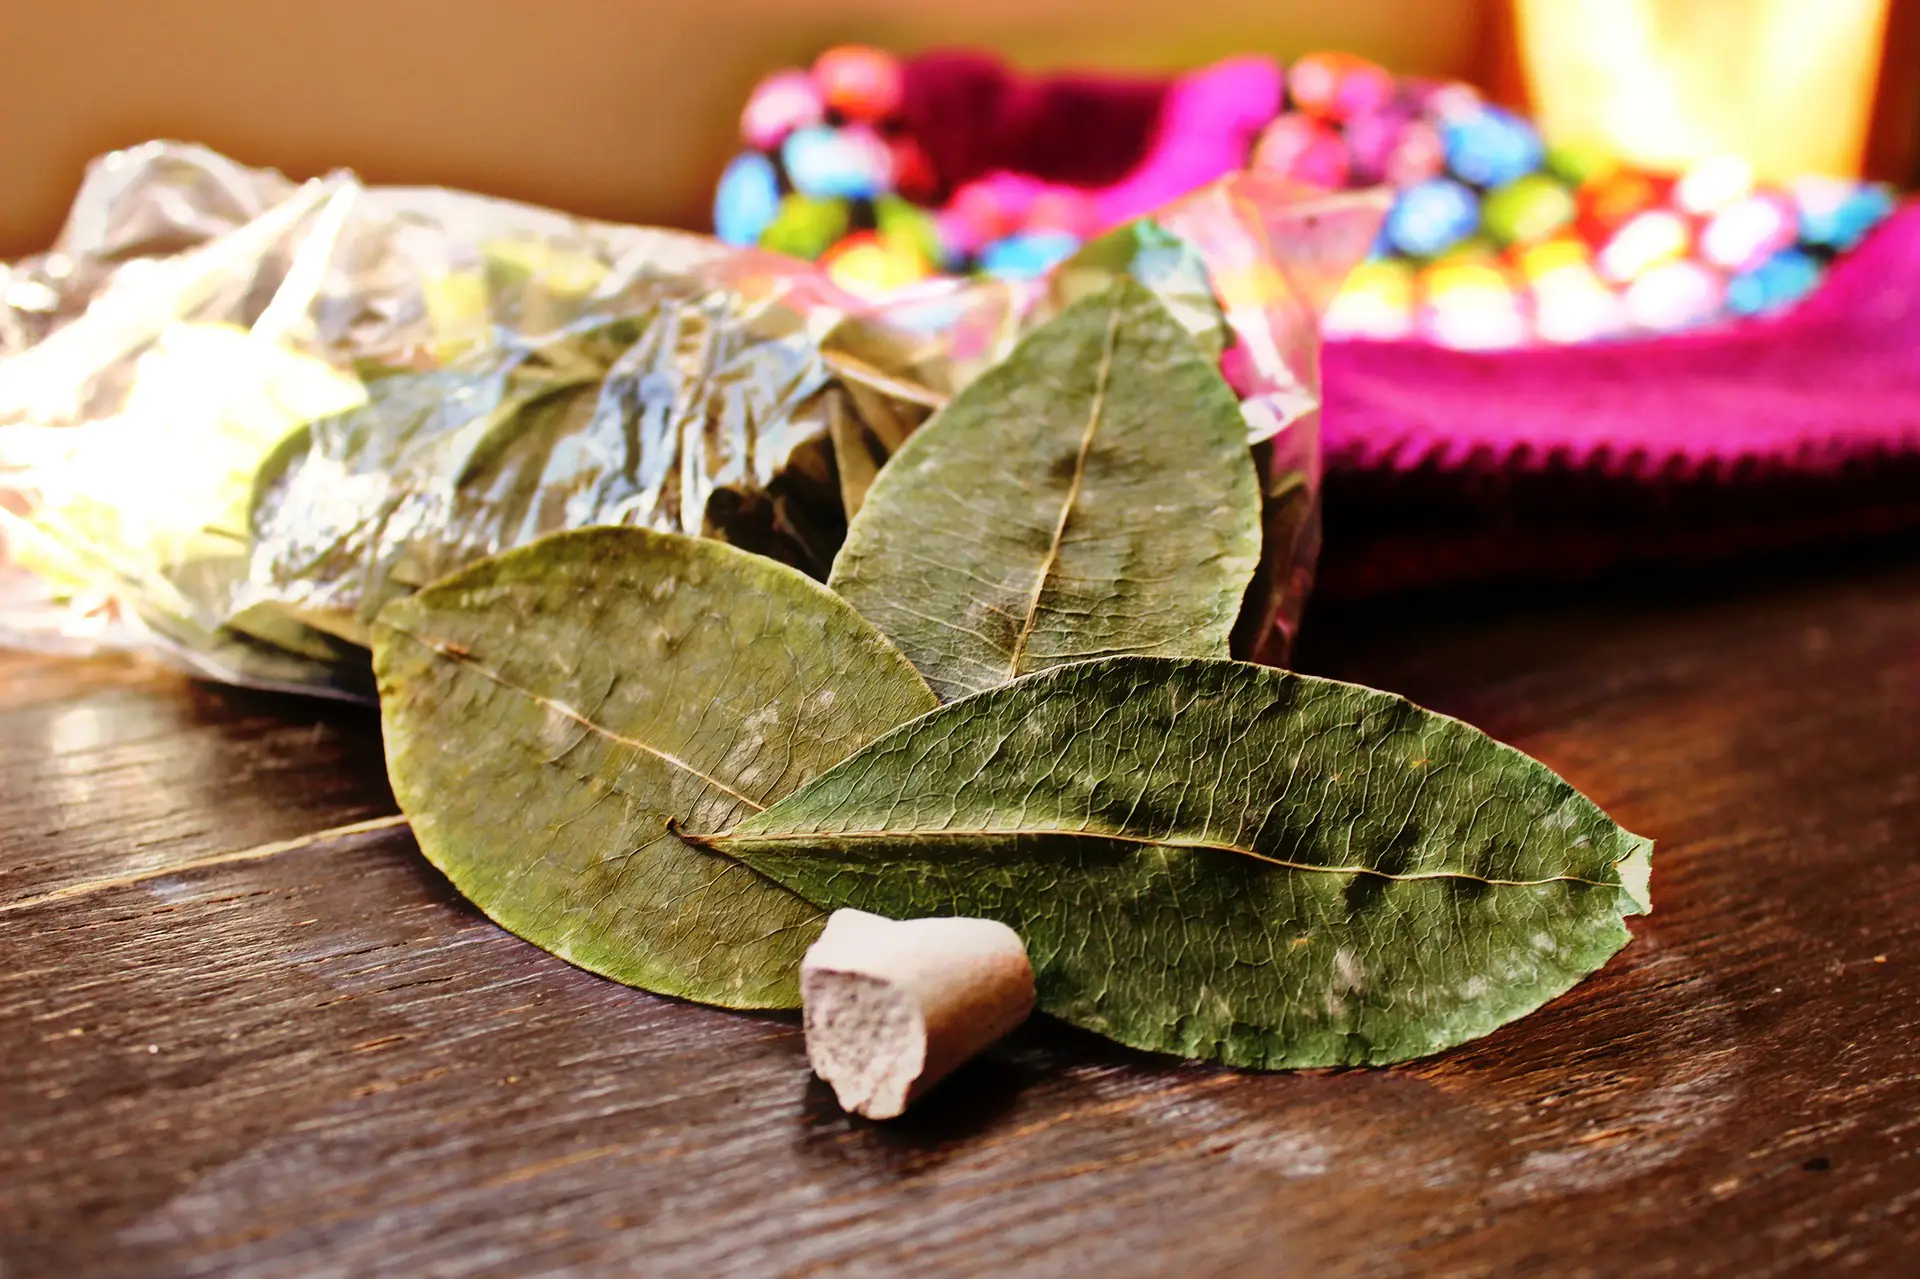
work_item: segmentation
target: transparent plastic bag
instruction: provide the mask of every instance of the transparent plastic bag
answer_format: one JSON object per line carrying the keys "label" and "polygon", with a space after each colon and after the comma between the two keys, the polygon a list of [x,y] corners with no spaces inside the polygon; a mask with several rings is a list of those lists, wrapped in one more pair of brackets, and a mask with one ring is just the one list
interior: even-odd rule
{"label": "transparent plastic bag", "polygon": [[872,475],[913,428],[1037,320],[1122,270],[1152,286],[1214,351],[1240,394],[1268,487],[1266,563],[1242,624],[1241,652],[1281,660],[1311,577],[1319,493],[1317,320],[1339,279],[1370,243],[1383,199],[1304,192],[1256,175],[1233,175],[1089,246],[1042,282],[939,281],[874,303],[838,291],[808,264],[683,233],[591,222],[523,205],[440,189],[368,188],[346,173],[298,185],[196,148],[156,142],[96,161],[54,250],[10,268],[0,301],[0,641],[77,649],[116,644],[155,652],[215,680],[352,696],[367,695],[366,625],[382,603],[477,558],[563,528],[620,522],[723,538],[823,576]]}

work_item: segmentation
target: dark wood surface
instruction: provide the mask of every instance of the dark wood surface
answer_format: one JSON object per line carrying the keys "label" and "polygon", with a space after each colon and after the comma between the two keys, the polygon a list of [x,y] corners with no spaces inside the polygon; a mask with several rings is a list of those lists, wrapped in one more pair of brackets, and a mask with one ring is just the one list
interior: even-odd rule
{"label": "dark wood surface", "polygon": [[1038,1023],[892,1126],[848,1119],[808,1072],[793,1019],[732,1015],[629,991],[576,970],[501,932],[461,903],[396,827],[301,840],[392,813],[371,713],[200,686],[126,660],[0,659],[0,1271],[6,1275],[935,1274],[1154,1276],[1230,1274],[1694,1275],[1914,1274],[1920,1260],[1920,563],[1896,558],[1841,576],[1786,569],[1614,584],[1551,598],[1403,599],[1313,618],[1306,665],[1403,691],[1540,755],[1635,830],[1656,836],[1655,912],[1612,966],[1541,1012],[1465,1049],[1399,1069],[1293,1076],[1244,1074],[1153,1059]]}

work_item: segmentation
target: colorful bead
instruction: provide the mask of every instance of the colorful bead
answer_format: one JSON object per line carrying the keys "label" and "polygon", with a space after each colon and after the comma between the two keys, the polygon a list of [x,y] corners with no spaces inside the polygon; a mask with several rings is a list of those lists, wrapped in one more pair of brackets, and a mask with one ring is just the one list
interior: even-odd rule
{"label": "colorful bead", "polygon": [[1400,192],[1387,216],[1383,231],[1388,243],[1398,251],[1413,257],[1430,257],[1451,247],[1470,234],[1478,223],[1479,211],[1472,192],[1452,179],[1439,178],[1418,184]]}
{"label": "colorful bead", "polygon": [[1721,156],[1698,163],[1681,176],[1675,185],[1673,193],[1674,201],[1683,211],[1700,216],[1710,215],[1746,197],[1753,191],[1754,177],[1751,166],[1739,157]]}
{"label": "colorful bead", "polygon": [[1628,170],[1617,170],[1585,185],[1577,193],[1577,225],[1582,236],[1595,245],[1603,244],[1615,231],[1638,214],[1664,202],[1668,185],[1651,175]]}
{"label": "colorful bead", "polygon": [[717,237],[727,243],[742,246],[755,245],[779,212],[780,196],[777,173],[770,159],[757,152],[746,152],[735,157],[726,168],[716,190],[713,214]]}
{"label": "colorful bead", "polygon": [[925,202],[931,200],[939,186],[938,176],[923,147],[913,138],[902,135],[888,140],[894,189],[901,195],[913,200]]}
{"label": "colorful bead", "polygon": [[1857,245],[1869,231],[1892,211],[1893,199],[1887,188],[1876,184],[1860,184],[1833,179],[1811,178],[1794,183],[1791,189],[1799,212],[1800,238],[1806,244],[1843,251]]}
{"label": "colorful bead", "polygon": [[1597,143],[1555,143],[1546,148],[1543,158],[1543,167],[1549,173],[1575,188],[1610,177],[1619,167],[1617,159],[1610,150]]}
{"label": "colorful bead", "polygon": [[[1371,184],[1387,180],[1388,169],[1414,120],[1405,110],[1390,108],[1351,115],[1342,125],[1342,135],[1350,155],[1351,178],[1356,183]],[[1431,176],[1439,171],[1437,164],[1433,171],[1422,176]]]}
{"label": "colorful bead", "polygon": [[964,246],[970,252],[1009,233],[1014,229],[1005,198],[993,183],[976,181],[964,185],[957,190],[949,204],[942,225],[950,236],[949,242]]}
{"label": "colorful bead", "polygon": [[[938,270],[972,269],[1008,278],[1035,278],[1108,229],[1237,163],[1328,189],[1386,182],[1398,191],[1371,255],[1326,312],[1327,332],[1388,339],[1412,336],[1472,348],[1592,340],[1634,331],[1663,332],[1729,315],[1760,314],[1788,304],[1816,286],[1830,257],[1857,244],[1894,206],[1887,188],[1831,179],[1758,187],[1744,162],[1719,158],[1672,177],[1629,169],[1601,147],[1559,144],[1547,150],[1526,120],[1486,103],[1469,85],[1395,78],[1373,63],[1337,52],[1307,55],[1285,71],[1265,58],[1233,59],[1173,83],[1154,146],[1124,180],[1088,191],[1013,172],[991,172],[959,188],[939,207],[941,180],[918,140],[896,126],[905,86],[901,62],[880,50],[848,45],[822,55],[811,72],[780,72],[758,85],[741,116],[749,151],[729,163],[715,192],[714,220],[720,238],[820,260],[828,276],[857,293],[890,292]],[[1229,274],[1215,274],[1216,291],[1238,288]],[[871,229],[849,234],[852,222],[869,216]]]}
{"label": "colorful bead", "polygon": [[822,267],[837,285],[859,295],[871,297],[885,294],[927,278],[932,272],[931,262],[911,246],[872,232],[859,232],[842,239],[820,259]]}
{"label": "colorful bead", "polygon": [[1533,173],[1494,189],[1485,196],[1481,209],[1481,221],[1488,234],[1501,244],[1531,244],[1546,240],[1572,221],[1576,212],[1573,194],[1557,180],[1540,173]]}
{"label": "colorful bead", "polygon": [[1321,52],[1301,56],[1287,72],[1286,84],[1292,104],[1302,111],[1327,120],[1344,120],[1356,115],[1382,110],[1396,98],[1398,87],[1394,76],[1383,67],[1354,55],[1336,52]]}
{"label": "colorful bead", "polygon": [[977,223],[964,216],[951,205],[935,213],[934,218],[938,238],[949,259],[963,261],[975,255],[992,238],[982,233]]}
{"label": "colorful bead", "polygon": [[889,195],[876,200],[874,207],[876,229],[880,237],[890,245],[902,246],[929,264],[944,264],[948,258],[934,217],[923,209],[900,197]]}
{"label": "colorful bead", "polygon": [[1507,273],[1491,263],[1460,263],[1429,268],[1422,277],[1426,301],[1419,321],[1422,333],[1441,345],[1470,350],[1496,349],[1524,342],[1528,327],[1520,295]]}
{"label": "colorful bead", "polygon": [[1668,332],[1690,327],[1712,317],[1725,303],[1726,285],[1721,276],[1702,264],[1689,260],[1677,260],[1653,267],[1627,287],[1623,299],[1627,317],[1640,327],[1658,332]]}
{"label": "colorful bead", "polygon": [[1536,283],[1572,268],[1592,274],[1592,251],[1584,241],[1569,236],[1561,236],[1521,248],[1516,256],[1517,264],[1524,278]]}
{"label": "colorful bead", "polygon": [[1758,193],[1721,208],[1702,228],[1699,239],[1701,257],[1712,264],[1733,272],[1743,272],[1756,267],[1779,251],[1793,244],[1798,230],[1798,220],[1792,204],[1783,197]]}
{"label": "colorful bead", "polygon": [[1690,227],[1685,219],[1670,210],[1654,209],[1639,214],[1622,225],[1598,252],[1597,263],[1601,275],[1614,282],[1623,284],[1634,280],[1656,267],[1684,256],[1690,245]]}
{"label": "colorful bead", "polygon": [[844,201],[815,198],[791,192],[782,199],[777,214],[760,238],[762,247],[803,259],[816,260],[841,237],[846,234],[850,220],[850,210]]}
{"label": "colorful bead", "polygon": [[790,70],[767,77],[755,88],[742,112],[741,133],[748,146],[767,151],[775,150],[793,131],[823,123],[826,105],[811,76],[804,72]]}
{"label": "colorful bead", "polygon": [[1404,259],[1386,259],[1364,263],[1354,271],[1327,310],[1322,330],[1329,335],[1373,338],[1377,340],[1396,340],[1412,336],[1417,277],[1414,267]]}
{"label": "colorful bead", "polygon": [[1409,124],[1385,162],[1382,175],[1385,181],[1397,187],[1408,187],[1443,174],[1445,167],[1444,142],[1437,127],[1425,120],[1415,120]]}
{"label": "colorful bead", "polygon": [[1062,233],[1036,233],[1011,236],[988,245],[980,253],[980,268],[989,275],[1009,279],[1027,279],[1041,276],[1078,249],[1080,243],[1077,237]]}
{"label": "colorful bead", "polygon": [[1727,286],[1728,309],[1741,316],[1769,313],[1797,301],[1812,291],[1820,281],[1821,271],[1818,261],[1802,250],[1789,248],[1781,251],[1751,270],[1734,277]]}
{"label": "colorful bead", "polygon": [[866,46],[849,45],[832,49],[820,55],[814,64],[812,78],[819,86],[827,106],[849,120],[877,123],[886,119],[899,109],[903,94],[903,74],[898,59],[884,51]]}
{"label": "colorful bead", "polygon": [[1278,117],[1262,133],[1255,143],[1249,163],[1250,168],[1273,173],[1312,185],[1335,189],[1345,186],[1349,176],[1349,160],[1347,147],[1332,127],[1306,115],[1291,113]]}
{"label": "colorful bead", "polygon": [[1471,116],[1485,109],[1484,100],[1477,89],[1463,82],[1430,80],[1413,76],[1403,82],[1401,96],[1422,115],[1442,123]]}
{"label": "colorful bead", "polygon": [[781,146],[781,159],[786,174],[796,190],[805,195],[823,198],[872,198],[888,188],[891,178],[891,154],[881,138],[860,126],[837,129],[815,126],[794,131]]}
{"label": "colorful bead", "polygon": [[1544,341],[1559,344],[1589,341],[1618,334],[1628,326],[1619,297],[1598,275],[1584,258],[1584,246],[1581,260],[1564,262],[1532,280],[1533,324],[1535,336]]}
{"label": "colorful bead", "polygon": [[1483,106],[1478,110],[1464,114],[1443,123],[1441,130],[1449,170],[1460,180],[1477,186],[1490,187],[1507,184],[1537,169],[1544,151],[1535,130],[1528,123],[1512,113],[1496,107]]}

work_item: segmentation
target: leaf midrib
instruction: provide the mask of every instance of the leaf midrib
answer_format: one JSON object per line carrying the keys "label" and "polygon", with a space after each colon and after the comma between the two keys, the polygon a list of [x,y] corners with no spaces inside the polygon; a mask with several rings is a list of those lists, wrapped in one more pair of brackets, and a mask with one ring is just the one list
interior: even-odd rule
{"label": "leaf midrib", "polygon": [[[1458,879],[1493,887],[1534,887],[1562,883],[1622,889],[1622,883],[1571,875],[1558,875],[1529,880],[1491,878],[1460,871],[1443,870],[1397,873],[1364,866],[1323,866],[1291,861],[1237,845],[1204,840],[1152,838],[1121,833],[1057,827],[1030,827],[1019,829],[944,829],[933,831],[896,831],[870,830],[835,832],[755,833],[723,832],[715,835],[680,832],[683,839],[728,853],[731,847],[772,844],[811,844],[853,842],[885,842],[898,845],[972,839],[1011,839],[1046,836],[1118,842],[1145,847],[1238,854],[1286,870],[1344,876],[1368,875],[1394,882]],[[1632,858],[1632,851],[1609,865],[1618,866]]]}
{"label": "leaf midrib", "polygon": [[766,805],[743,794],[673,754],[605,727],[566,703],[515,683],[473,657],[446,644],[406,629],[387,619],[382,623],[390,629],[453,663],[481,674],[498,685],[568,718],[590,731],[610,741],[651,755],[738,800],[757,813],[765,810]]}
{"label": "leaf midrib", "polygon": [[1051,536],[1049,548],[1037,574],[1026,612],[1009,654],[1008,679],[1018,678],[1026,646],[1034,630],[1039,607],[1050,575],[1057,564],[1065,533],[1082,486],[1092,443],[1102,419],[1117,334],[1123,309],[1117,300],[1111,307],[1100,363],[1096,373],[1094,394],[1076,456],[1073,477]]}

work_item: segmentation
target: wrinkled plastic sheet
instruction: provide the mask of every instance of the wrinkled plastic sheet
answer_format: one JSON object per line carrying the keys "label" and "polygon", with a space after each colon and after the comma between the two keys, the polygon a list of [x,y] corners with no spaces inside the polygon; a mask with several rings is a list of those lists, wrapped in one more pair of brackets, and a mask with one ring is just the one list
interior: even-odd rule
{"label": "wrinkled plastic sheet", "polygon": [[449,190],[366,186],[346,172],[300,184],[191,146],[155,142],[95,161],[53,250],[9,267],[0,282],[0,642],[81,652],[112,646],[148,651],[217,681],[354,697],[368,695],[367,626],[381,605],[475,559],[562,529],[617,523],[722,538],[822,577],[874,474],[908,433],[1036,322],[1125,271],[1152,287],[1212,351],[1239,394],[1267,488],[1264,561],[1235,642],[1243,656],[1283,661],[1310,582],[1319,529],[1318,316],[1373,236],[1385,197],[1312,193],[1260,175],[1234,174],[1088,246],[1043,281],[939,281],[874,302],[845,295],[808,264],[683,233],[587,221],[533,207]]}

